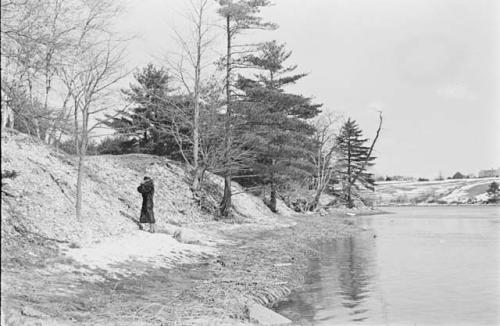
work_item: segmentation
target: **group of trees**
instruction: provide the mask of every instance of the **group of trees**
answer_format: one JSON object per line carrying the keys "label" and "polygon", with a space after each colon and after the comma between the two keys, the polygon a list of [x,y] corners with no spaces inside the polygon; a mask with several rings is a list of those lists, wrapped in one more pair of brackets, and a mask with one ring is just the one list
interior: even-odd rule
{"label": "group of trees", "polygon": [[[315,210],[324,191],[334,193],[351,208],[354,204],[354,195],[360,187],[373,190],[373,175],[367,171],[374,159],[372,153],[381,128],[382,117],[375,137],[369,147],[357,123],[350,118],[338,128],[338,119],[330,119],[320,113],[321,104],[314,103],[312,98],[287,91],[289,87],[307,75],[295,72],[297,67],[286,62],[292,54],[284,45],[274,41],[250,45],[242,43],[242,34],[254,29],[267,30],[278,28],[274,23],[262,21],[260,10],[270,4],[267,0],[218,0],[217,12],[225,45],[225,54],[215,64],[208,54],[214,39],[214,25],[208,21],[209,0],[192,0],[187,22],[189,37],[175,31],[180,52],[167,58],[164,66],[148,65],[135,73],[135,83],[121,92],[127,103],[125,108],[116,109],[116,89],[112,86],[124,76],[121,63],[124,41],[115,39],[110,29],[111,19],[120,9],[110,0],[11,0],[2,2],[2,101],[7,98],[16,115],[15,127],[55,146],[70,141],[79,159],[76,211],[80,216],[84,161],[89,145],[96,151],[112,153],[142,152],[167,156],[185,163],[192,170],[192,191],[199,192],[206,170],[224,177],[224,193],[220,206],[220,216],[231,216],[231,180],[236,180],[247,187],[262,187],[269,190],[268,206],[275,212],[279,193],[294,184],[315,191],[306,208]],[[100,123],[117,130],[118,137],[108,139],[96,146],[90,139],[90,132]],[[101,112],[105,113],[93,124],[92,116]]]}
{"label": "group of trees", "polygon": [[72,139],[78,158],[77,196],[75,201],[76,215],[80,217],[82,201],[81,192],[83,177],[84,161],[91,131],[98,126],[91,117],[102,111],[112,108],[114,104],[112,91],[113,85],[125,75],[122,70],[123,42],[114,38],[112,31],[112,19],[121,10],[112,0],[1,0],[1,68],[2,112],[5,107],[13,112],[14,120],[13,127],[56,147],[66,138]]}

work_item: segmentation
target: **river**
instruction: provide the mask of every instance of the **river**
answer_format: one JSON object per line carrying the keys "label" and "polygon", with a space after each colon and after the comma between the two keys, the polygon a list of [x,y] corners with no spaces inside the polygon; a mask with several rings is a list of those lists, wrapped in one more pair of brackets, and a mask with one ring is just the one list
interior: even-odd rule
{"label": "river", "polygon": [[316,255],[311,255],[305,288],[291,294],[288,300],[275,307],[278,312],[299,324],[310,325],[500,325],[500,207],[450,207],[409,207],[384,209],[393,214],[356,217],[351,219],[365,230],[358,235],[345,239],[339,239],[318,245]]}

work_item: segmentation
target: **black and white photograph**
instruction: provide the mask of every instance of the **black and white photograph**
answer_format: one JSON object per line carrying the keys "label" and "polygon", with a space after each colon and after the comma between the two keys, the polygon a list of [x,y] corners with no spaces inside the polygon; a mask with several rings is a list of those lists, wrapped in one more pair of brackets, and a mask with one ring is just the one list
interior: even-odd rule
{"label": "black and white photograph", "polygon": [[500,0],[0,0],[1,82],[1,293],[0,326],[204,326],[296,326],[363,325],[454,326],[500,325]]}

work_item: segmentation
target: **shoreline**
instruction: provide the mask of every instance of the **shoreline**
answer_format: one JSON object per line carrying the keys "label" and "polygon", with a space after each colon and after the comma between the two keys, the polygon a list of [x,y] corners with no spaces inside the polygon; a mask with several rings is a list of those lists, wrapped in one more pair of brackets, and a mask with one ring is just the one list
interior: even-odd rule
{"label": "shoreline", "polygon": [[[270,308],[303,284],[308,257],[319,253],[313,247],[315,243],[348,236],[362,231],[353,224],[351,216],[334,212],[324,216],[317,214],[291,216],[282,219],[294,223],[289,226],[264,226],[256,224],[230,224],[218,222],[205,223],[196,227],[224,241],[216,247],[220,254],[198,256],[197,262],[177,265],[170,269],[145,266],[142,274],[110,275],[99,269],[89,269],[79,265],[80,271],[68,268],[75,265],[74,261],[62,262],[68,265],[67,271],[50,272],[50,265],[42,267],[30,267],[14,270],[2,266],[3,279],[11,288],[6,292],[2,291],[2,299],[10,301],[3,312],[7,311],[7,319],[42,322],[42,325],[106,325],[110,324],[125,325],[154,325],[178,323],[199,324],[210,322],[217,324],[249,324],[248,306],[254,303]],[[61,263],[61,256],[52,251],[52,259]],[[129,261],[126,266],[133,269],[135,262]],[[66,297],[61,298],[61,290],[66,289]],[[31,309],[36,313],[25,313],[25,309]],[[44,275],[42,280],[35,277],[40,274]],[[100,276],[92,280],[92,276]]]}
{"label": "shoreline", "polygon": [[[149,261],[132,257],[120,262],[112,262],[113,273],[102,266],[88,266],[84,262],[73,259],[60,250],[61,244],[34,237],[28,238],[18,251],[7,252],[11,257],[17,257],[19,264],[2,262],[2,299],[4,316],[18,324],[39,322],[43,325],[157,325],[184,324],[203,325],[209,323],[220,325],[252,325],[248,307],[255,304],[271,309],[303,286],[309,258],[320,253],[314,248],[316,244],[354,235],[365,231],[354,222],[356,217],[392,213],[379,206],[373,209],[358,209],[330,208],[320,213],[308,214],[296,214],[286,217],[277,217],[275,221],[267,224],[214,221],[182,225],[183,229],[206,236],[214,242],[210,245],[187,239],[177,239],[174,235],[162,232],[152,235],[143,231],[123,235],[124,242],[139,237],[140,241],[160,240],[163,247],[173,248],[173,242],[177,243],[174,258],[166,266],[158,262],[166,258],[160,253],[152,253]],[[106,238],[100,242],[106,246],[112,239]],[[119,244],[118,249],[129,250]]]}
{"label": "shoreline", "polygon": [[462,203],[458,204],[454,203],[456,204],[395,204],[379,205],[375,206],[376,208],[397,207],[458,207],[462,206],[471,207],[500,207],[500,203],[494,204],[488,204],[484,203],[476,204],[472,204]]}

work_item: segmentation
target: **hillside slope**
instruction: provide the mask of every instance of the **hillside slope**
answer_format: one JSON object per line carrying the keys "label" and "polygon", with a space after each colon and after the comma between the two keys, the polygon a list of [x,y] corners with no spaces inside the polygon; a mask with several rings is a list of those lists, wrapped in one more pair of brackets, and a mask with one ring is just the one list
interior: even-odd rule
{"label": "hillside slope", "polygon": [[[194,196],[189,187],[188,175],[181,165],[163,158],[149,155],[94,156],[87,158],[85,174],[83,216],[77,221],[74,212],[76,161],[73,156],[60,153],[26,135],[2,130],[2,241],[1,317],[6,319],[7,325],[195,325],[218,325],[253,324],[247,308],[251,304],[272,305],[303,283],[313,242],[349,236],[358,230],[344,213],[318,214],[296,215],[280,201],[278,214],[272,213],[261,199],[247,193],[237,184],[233,183],[233,204],[235,215],[233,219],[217,221],[207,212],[216,209],[222,195],[223,179],[215,175],[208,174],[204,191]],[[157,220],[157,234],[140,231],[137,222],[142,198],[136,189],[145,174],[155,179],[155,213]]]}
{"label": "hillside slope", "polygon": [[490,184],[495,181],[500,184],[500,178],[479,178],[475,179],[457,179],[437,181],[418,182],[414,181],[406,181],[400,182],[396,181],[386,182],[378,182],[375,188],[375,192],[371,196],[372,200],[378,205],[405,204],[479,204],[484,203],[488,200],[487,190]]}
{"label": "hillside slope", "polygon": [[[155,180],[155,213],[158,231],[169,231],[175,226],[212,220],[213,216],[204,212],[199,203],[190,190],[186,171],[176,163],[165,158],[143,154],[90,156],[86,160],[85,180],[83,187],[83,210],[81,219],[77,220],[74,213],[76,181],[76,158],[63,153],[57,153],[53,149],[26,135],[11,131],[2,133],[2,174],[7,171],[15,171],[17,176],[13,178],[2,178],[2,235],[21,232],[35,233],[55,240],[87,244],[107,236],[117,235],[137,230],[138,226],[134,220],[138,218],[142,199],[136,188],[146,174]],[[243,222],[276,223],[279,215],[271,213],[261,200],[245,192],[235,182],[234,210],[238,221]],[[208,178],[212,191],[211,196],[218,200],[222,192],[222,178],[210,174]],[[282,208],[283,213],[291,213],[286,208]]]}

